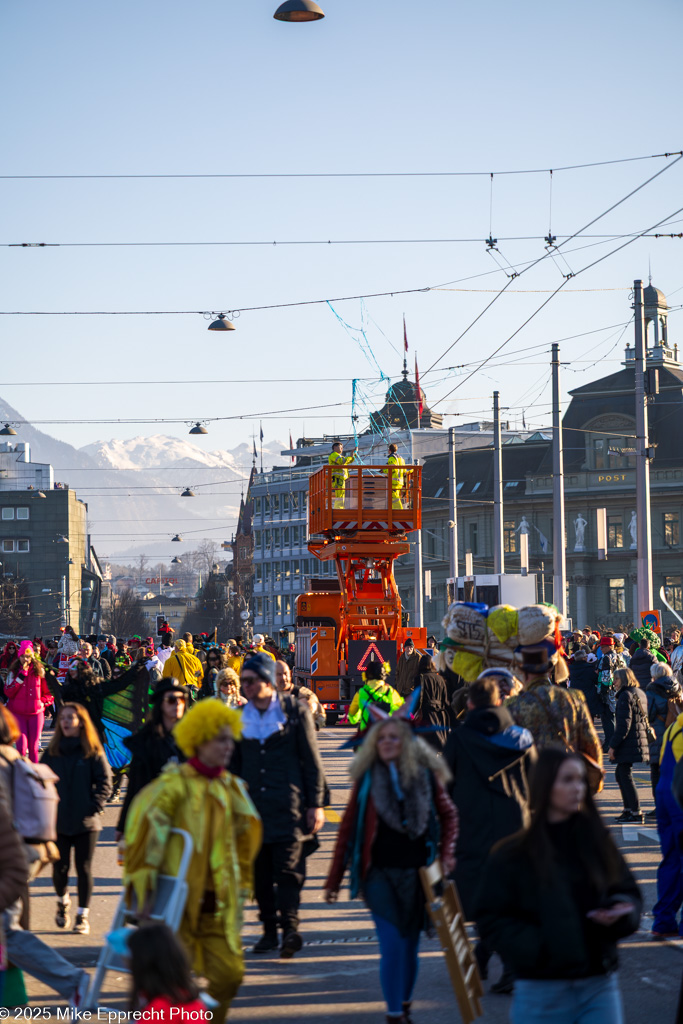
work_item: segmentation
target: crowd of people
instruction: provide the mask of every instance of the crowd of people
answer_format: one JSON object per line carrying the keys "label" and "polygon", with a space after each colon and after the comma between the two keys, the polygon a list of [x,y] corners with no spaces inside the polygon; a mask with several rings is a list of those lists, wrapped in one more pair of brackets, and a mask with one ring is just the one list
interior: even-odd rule
{"label": "crowd of people", "polygon": [[[324,897],[334,905],[347,872],[351,896],[364,899],[376,927],[380,953],[380,980],[388,1021],[409,1024],[426,914],[419,870],[437,860],[458,887],[466,918],[476,926],[476,961],[484,981],[495,953],[503,965],[492,992],[513,994],[512,1020],[620,1023],[623,1019],[616,972],[618,940],[638,929],[642,895],[593,802],[610,761],[624,804],[619,823],[644,822],[633,766],[649,763],[662,855],[651,937],[683,936],[682,776],[676,770],[683,761],[683,642],[677,633],[664,644],[644,630],[626,633],[586,630],[518,649],[514,668],[488,667],[469,685],[449,670],[433,636],[424,652],[407,640],[394,673],[379,661],[370,661],[348,713],[356,752],[350,767],[352,787],[324,884]],[[252,953],[292,958],[303,948],[299,910],[308,857],[317,850],[330,796],[316,734],[326,722],[314,692],[292,680],[292,655],[257,634],[251,642],[219,644],[209,637],[105,639],[79,637],[68,627],[59,641],[10,641],[0,657],[4,688],[0,716],[0,819],[18,824],[19,764],[56,790],[54,836],[42,835],[40,824],[24,826],[19,842],[9,824],[0,893],[8,962],[51,986],[77,1007],[83,1005],[89,979],[30,931],[29,879],[50,866],[56,898],[55,927],[87,936],[93,887],[93,860],[105,807],[127,779],[116,827],[124,883],[144,934],[177,970],[148,967],[154,977],[147,982],[136,965],[131,1003],[200,1004],[191,972],[206,978],[215,1020],[223,1020],[245,974],[241,930],[244,901],[255,899],[262,931]],[[186,909],[177,935],[149,921],[159,874],[177,874],[183,848],[175,829],[189,833],[193,842]],[[115,744],[109,700],[138,694],[144,713]],[[142,947],[128,930],[119,938],[123,956],[143,959]],[[72,855],[76,881],[76,906],[68,893]],[[46,712],[52,712],[53,732],[41,742]]]}

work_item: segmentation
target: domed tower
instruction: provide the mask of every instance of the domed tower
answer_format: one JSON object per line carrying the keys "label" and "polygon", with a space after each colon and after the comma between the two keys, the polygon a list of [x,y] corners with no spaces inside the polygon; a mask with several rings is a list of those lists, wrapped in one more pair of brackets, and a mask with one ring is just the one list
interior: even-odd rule
{"label": "domed tower", "polygon": [[403,379],[390,387],[387,392],[384,407],[379,411],[370,415],[369,433],[381,433],[388,427],[403,429],[417,429],[418,427],[436,429],[442,428],[443,422],[442,414],[434,412],[428,408],[424,391],[417,383],[408,379],[408,372],[404,365],[402,373]]}
{"label": "domed tower", "polygon": [[[643,292],[643,305],[645,332],[646,346],[650,342],[656,348],[660,346],[668,348],[668,329],[667,324],[668,306],[663,292],[651,284],[651,277],[649,283]],[[652,337],[650,333],[650,327],[651,323],[653,327]]]}

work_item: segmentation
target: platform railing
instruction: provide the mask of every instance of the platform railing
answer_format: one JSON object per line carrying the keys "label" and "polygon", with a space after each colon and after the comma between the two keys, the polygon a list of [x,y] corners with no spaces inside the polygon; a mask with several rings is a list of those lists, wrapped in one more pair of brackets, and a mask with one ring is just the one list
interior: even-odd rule
{"label": "platform railing", "polygon": [[323,467],[309,478],[309,535],[333,532],[409,532],[421,527],[421,466],[398,466],[375,465],[362,466],[349,465],[345,467],[333,466]]}

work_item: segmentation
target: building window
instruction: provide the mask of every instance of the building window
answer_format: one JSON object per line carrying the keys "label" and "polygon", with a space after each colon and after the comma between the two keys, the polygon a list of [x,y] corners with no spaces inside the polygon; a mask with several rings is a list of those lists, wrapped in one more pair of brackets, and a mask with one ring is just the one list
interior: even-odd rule
{"label": "building window", "polygon": [[285,526],[282,530],[282,545],[286,547],[290,545],[290,528]]}
{"label": "building window", "polygon": [[279,515],[280,504],[279,500],[279,496],[280,495],[276,494],[271,497],[271,506],[273,514],[278,513]]}
{"label": "building window", "polygon": [[679,519],[678,513],[663,513],[663,522],[664,542],[668,547],[678,546],[680,542]]}
{"label": "building window", "polygon": [[300,542],[300,530],[299,526],[291,526],[291,542],[292,546],[298,546]]}
{"label": "building window", "polygon": [[285,493],[282,496],[282,509],[283,513],[289,512],[289,495]]}
{"label": "building window", "polygon": [[2,520],[13,520],[15,516],[14,508],[2,507]]}
{"label": "building window", "polygon": [[291,509],[294,512],[298,511],[299,505],[298,496],[298,492],[290,492]]}
{"label": "building window", "polygon": [[301,570],[299,561],[294,561],[291,563],[292,567],[292,571],[293,575],[299,575]]}
{"label": "building window", "polygon": [[16,541],[16,551],[20,553],[27,553],[30,549],[30,544],[28,539],[20,539]]}
{"label": "building window", "polygon": [[18,507],[16,510],[16,518],[19,520],[29,520],[29,507]]}
{"label": "building window", "polygon": [[504,521],[504,551],[506,554],[511,553],[515,553],[517,550],[517,536],[514,521]]}
{"label": "building window", "polygon": [[289,578],[290,574],[290,562],[285,560],[282,564],[283,568],[282,570],[283,574],[283,578]]}
{"label": "building window", "polygon": [[281,563],[278,561],[273,563],[273,577],[275,582],[280,581],[281,569]]}
{"label": "building window", "polygon": [[264,532],[264,537],[265,549],[269,549],[271,545],[271,531],[267,528]]}
{"label": "building window", "polygon": [[675,611],[683,611],[683,589],[681,576],[674,576],[672,577],[665,577],[665,590],[668,602]]}
{"label": "building window", "polygon": [[257,496],[254,500],[254,511],[255,515],[260,515],[262,507],[261,498]]}
{"label": "building window", "polygon": [[626,610],[625,599],[625,578],[611,578],[609,581],[609,608],[610,614],[624,614]]}
{"label": "building window", "polygon": [[270,497],[267,495],[263,497],[263,510],[265,515],[268,515],[270,512]]}
{"label": "building window", "polygon": [[623,548],[623,524],[621,516],[607,516],[608,544],[608,548]]}
{"label": "building window", "polygon": [[263,613],[263,600],[261,597],[257,597],[255,602],[256,606],[256,616],[262,617]]}
{"label": "building window", "polygon": [[603,438],[593,439],[593,468],[598,469],[604,469],[606,465],[605,441]]}
{"label": "building window", "polygon": [[262,530],[256,530],[254,535],[255,541],[255,547],[260,550],[262,541]]}
{"label": "building window", "polygon": [[255,582],[259,583],[262,582],[263,576],[263,568],[261,563],[255,563]]}
{"label": "building window", "polygon": [[4,539],[2,542],[2,548],[3,552],[13,552],[15,548],[14,549],[15,542],[11,539]]}
{"label": "building window", "polygon": [[282,599],[280,595],[276,595],[274,598],[274,614],[279,617],[282,613]]}
{"label": "building window", "polygon": [[247,559],[248,555],[247,554],[247,550],[246,546],[241,546],[239,550],[239,557],[242,561],[243,560]]}
{"label": "building window", "polygon": [[474,554],[478,554],[478,524],[474,522],[469,524],[469,550]]}
{"label": "building window", "polygon": [[280,547],[281,541],[281,531],[279,527],[275,527],[272,532],[273,540],[273,545],[276,547]]}
{"label": "building window", "polygon": [[290,616],[292,609],[290,596],[286,596],[284,599],[284,607],[285,615]]}

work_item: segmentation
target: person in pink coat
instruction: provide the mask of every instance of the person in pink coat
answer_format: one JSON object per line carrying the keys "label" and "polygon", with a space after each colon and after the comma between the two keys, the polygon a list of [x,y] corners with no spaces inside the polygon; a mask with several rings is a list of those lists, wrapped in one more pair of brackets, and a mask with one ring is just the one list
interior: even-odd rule
{"label": "person in pink coat", "polygon": [[53,698],[45,681],[44,669],[30,641],[24,641],[19,645],[18,656],[11,666],[5,685],[5,692],[8,699],[7,708],[16,718],[21,731],[16,747],[22,756],[27,755],[32,762],[37,763],[39,759],[39,745],[45,717],[45,707],[52,705]]}

